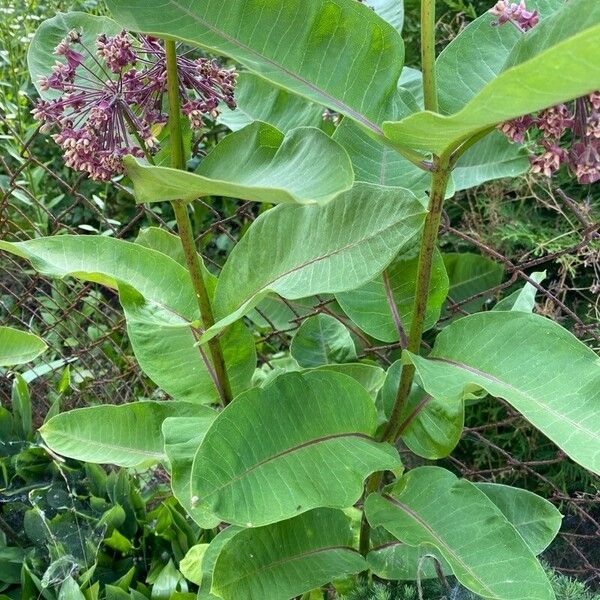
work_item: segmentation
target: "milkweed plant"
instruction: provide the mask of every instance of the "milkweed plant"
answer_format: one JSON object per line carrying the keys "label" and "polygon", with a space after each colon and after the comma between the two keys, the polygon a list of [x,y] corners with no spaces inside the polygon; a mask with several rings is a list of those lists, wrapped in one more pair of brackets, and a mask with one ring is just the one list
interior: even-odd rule
{"label": "milkweed plant", "polygon": [[[143,229],[135,243],[96,235],[62,235],[13,243],[0,240],[0,249],[20,257],[45,276],[95,282],[116,292],[125,315],[128,335],[140,367],[170,399],[74,409],[54,416],[40,430],[44,443],[56,455],[138,469],[161,464],[169,473],[173,493],[201,533],[185,561],[199,587],[198,598],[288,600],[349,578],[404,580],[450,575],[475,594],[493,600],[551,600],[555,595],[538,558],[560,529],[561,515],[548,501],[526,490],[493,483],[473,483],[432,462],[450,455],[463,433],[465,406],[488,395],[503,399],[575,462],[600,474],[600,363],[595,353],[560,325],[533,312],[534,275],[495,309],[441,321],[450,283],[437,240],[445,200],[460,190],[530,170],[551,178],[562,168],[585,186],[600,178],[600,7],[598,0],[501,0],[467,26],[437,57],[435,1],[421,0],[421,71],[404,66],[402,2],[339,0],[106,0],[113,18],[76,13],[59,14],[41,24],[29,48],[29,67],[40,97],[33,113],[63,153],[65,165],[94,179],[129,186],[138,203],[171,202],[179,235],[157,228]],[[219,196],[266,204],[229,255],[218,277],[206,269],[196,248],[189,213],[194,202]],[[294,334],[286,359],[258,367],[253,328],[291,322],[294,308],[318,303],[329,298],[331,310],[308,315]],[[190,136],[217,121],[231,131],[201,160],[190,161]],[[398,360],[387,367],[358,357],[364,339],[398,344]],[[429,466],[403,467],[399,447],[427,460]]]}

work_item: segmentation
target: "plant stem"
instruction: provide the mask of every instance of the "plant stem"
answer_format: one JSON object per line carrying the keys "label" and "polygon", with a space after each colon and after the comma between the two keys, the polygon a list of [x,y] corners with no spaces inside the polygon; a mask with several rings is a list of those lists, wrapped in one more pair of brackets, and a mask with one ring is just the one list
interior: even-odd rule
{"label": "plant stem", "polygon": [[435,0],[421,0],[421,62],[423,77],[424,103],[425,109],[438,113],[438,103],[436,73],[435,60],[435,54],[436,4]]}
{"label": "plant stem", "polygon": [[[177,226],[188,269],[197,299],[204,330],[214,326],[215,321],[211,303],[203,273],[200,258],[196,249],[192,227],[186,203],[181,201],[173,201],[172,204],[176,218]],[[167,82],[169,105],[169,131],[171,139],[171,160],[173,168],[185,169],[185,158],[182,134],[180,124],[180,108],[176,48],[174,41],[167,40],[165,44],[167,64]],[[208,343],[216,377],[216,387],[223,404],[227,405],[232,399],[231,387],[226,369],[219,337],[213,337]]]}
{"label": "plant stem", "polygon": [[[450,172],[447,160],[441,161],[435,158],[435,169],[432,175],[432,183],[427,216],[425,220],[418,261],[416,294],[413,309],[413,316],[408,341],[407,350],[413,353],[418,353],[421,345],[428,300],[434,251],[436,247],[443,204]],[[397,438],[403,409],[411,389],[415,371],[414,365],[406,363],[403,367],[395,404],[382,439],[393,444]]]}

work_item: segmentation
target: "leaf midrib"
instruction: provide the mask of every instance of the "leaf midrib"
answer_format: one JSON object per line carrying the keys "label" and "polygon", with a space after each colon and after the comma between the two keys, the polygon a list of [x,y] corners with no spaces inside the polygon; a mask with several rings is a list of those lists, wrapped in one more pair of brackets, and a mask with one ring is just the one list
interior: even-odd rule
{"label": "leaf midrib", "polygon": [[600,441],[600,434],[581,426],[580,423],[571,419],[565,414],[558,412],[547,404],[545,404],[521,389],[515,387],[511,384],[486,372],[461,362],[439,357],[428,357],[428,360],[445,363],[474,374],[494,383],[508,388],[516,394],[530,401],[539,408],[550,413],[559,421],[566,422],[573,427],[583,433],[587,434],[594,439]]}
{"label": "leaf midrib", "polygon": [[199,501],[203,501],[212,496],[218,493],[222,490],[234,484],[245,477],[253,471],[282,457],[304,449],[314,445],[337,439],[348,438],[356,438],[374,441],[373,437],[363,433],[357,432],[344,432],[340,433],[321,436],[283,450],[256,463],[247,468],[218,487],[212,488],[209,493],[203,496]]}
{"label": "leaf midrib", "polygon": [[[370,235],[359,239],[347,245],[306,261],[280,274],[263,284],[238,305],[221,318],[225,318],[230,314],[236,313],[260,294],[271,289],[274,284],[289,275],[318,262],[332,257],[364,243],[367,243],[391,229],[397,227],[399,223],[406,221],[409,219],[425,213],[415,212],[404,216],[398,220]],[[418,233],[415,231],[404,241],[404,245]]]}

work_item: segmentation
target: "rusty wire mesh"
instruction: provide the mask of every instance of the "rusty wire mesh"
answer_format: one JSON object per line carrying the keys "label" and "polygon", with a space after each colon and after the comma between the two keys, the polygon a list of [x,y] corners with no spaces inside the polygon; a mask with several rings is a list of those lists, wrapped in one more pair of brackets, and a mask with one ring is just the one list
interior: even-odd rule
{"label": "rusty wire mesh", "polygon": [[[69,363],[82,374],[69,401],[75,405],[88,401],[103,402],[125,402],[157,393],[154,386],[138,369],[128,344],[118,300],[110,291],[70,280],[58,282],[49,280],[35,273],[24,261],[0,252],[0,324],[33,329],[48,341],[51,350],[38,361],[52,370]],[[474,422],[468,419],[463,439],[455,454],[443,463],[475,481],[492,481],[520,485],[548,496],[566,515],[560,537],[545,558],[559,571],[579,577],[596,586],[600,585],[600,479],[583,472],[501,400],[493,399],[488,413]],[[133,240],[140,227],[154,224],[169,228],[171,223],[159,208],[133,205],[127,223],[115,222],[89,191],[83,191],[83,180],[73,173],[56,170],[33,148],[40,135],[36,130],[28,140],[20,140],[22,161],[15,161],[7,156],[0,157],[0,169],[4,176],[0,201],[0,238],[12,241],[36,236],[86,232],[86,222],[78,221],[76,214],[82,208],[102,234]],[[529,276],[531,271],[552,264],[564,256],[585,253],[593,258],[600,228],[576,202],[557,189],[556,196],[578,224],[576,243],[559,251],[521,260],[509,259],[446,215],[442,225],[442,241],[449,237],[502,264],[507,275],[501,284],[459,301],[449,300],[445,320],[457,314],[466,314],[464,307],[475,300],[492,300],[519,281],[531,283],[539,291],[538,311],[558,320],[596,350],[600,347],[600,331],[594,318],[585,323],[552,285],[541,285]],[[293,317],[285,329],[263,329],[258,347],[280,350],[286,348],[295,329],[310,315],[326,313],[340,320],[356,335],[363,345],[360,356],[373,358],[388,366],[402,343],[377,345],[334,309],[332,299],[323,297],[309,310],[298,311],[294,303],[287,303]],[[215,236],[235,244],[244,223],[249,224],[256,216],[255,207],[247,203],[236,203],[227,215],[203,203],[210,218],[208,227],[197,228],[198,247],[206,251],[209,238],[212,250],[204,254],[207,264],[217,272],[226,252],[214,252]],[[57,209],[48,207],[33,194],[24,182],[24,173],[31,167],[42,169],[43,177],[63,190],[66,201]],[[34,404],[40,416],[47,410],[45,378],[41,377],[33,387]],[[497,444],[497,439],[511,439],[521,435],[524,451],[518,454],[508,452]],[[5,405],[10,399],[9,378],[0,374],[0,401]],[[545,447],[545,458],[530,457],[526,448],[535,444]],[[18,136],[4,118],[0,124],[4,135]],[[567,476],[558,481],[552,467],[567,468]],[[483,454],[488,465],[485,469],[473,458]],[[403,450],[407,464],[420,460]],[[43,229],[37,225],[40,213],[45,224]],[[259,352],[260,361],[267,364],[269,359]],[[581,478],[586,480],[585,490],[578,486]],[[32,210],[39,216],[36,220],[31,217]],[[15,202],[15,194],[20,195],[21,201]],[[575,483],[568,480],[571,472]]]}

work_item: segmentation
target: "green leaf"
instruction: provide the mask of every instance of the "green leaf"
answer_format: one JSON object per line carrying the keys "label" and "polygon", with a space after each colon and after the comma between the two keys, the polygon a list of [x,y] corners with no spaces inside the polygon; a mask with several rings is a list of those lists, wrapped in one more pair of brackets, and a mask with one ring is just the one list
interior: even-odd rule
{"label": "green leaf", "polygon": [[[400,418],[402,426],[400,437],[409,449],[417,455],[427,459],[434,460],[448,456],[460,441],[464,427],[464,407],[462,402],[455,402],[449,403],[425,393],[423,389],[414,383],[412,389],[403,407]],[[377,400],[378,405],[384,413],[386,423],[391,415],[395,403],[402,369],[401,361],[399,359],[388,368],[386,378]]]}
{"label": "green leaf", "polygon": [[262,121],[269,124],[286,133],[293,129],[303,126],[320,127],[323,123],[323,107],[308,101],[303,98],[276,87],[270,82],[250,72],[241,72],[237,78],[235,92],[236,108],[232,110],[224,106],[218,120],[233,131],[237,131],[255,121]]}
{"label": "green leaf", "polygon": [[[109,0],[107,4],[116,20],[127,29],[181,40],[209,51],[228,56],[276,85],[348,116],[377,134],[381,132],[377,124],[388,114],[397,97],[396,87],[404,59],[404,45],[397,31],[376,15],[374,11],[358,2],[332,2],[328,0],[289,0],[283,3],[278,0],[232,0],[225,5],[221,0],[206,0],[201,3],[182,4],[176,0]],[[282,52],[282,36],[286,36],[285,52]]]}
{"label": "green leaf", "polygon": [[[495,311],[500,311],[507,310],[532,313],[535,306],[535,298],[538,291],[536,287],[527,281],[521,289],[514,292],[507,297],[498,302],[493,309]],[[534,272],[529,276],[532,280],[539,284],[546,278],[546,271],[541,272]]]}
{"label": "green leaf", "polygon": [[341,292],[365,284],[382,271],[397,254],[412,247],[423,222],[424,207],[410,191],[388,188],[359,183],[353,189],[338,196],[334,201],[322,206],[279,206],[262,214],[233,249],[221,273],[215,294],[215,317],[220,320],[208,335],[213,335],[251,310],[269,293],[276,293],[287,299],[297,299],[316,294]]}
{"label": "green leaf", "polygon": [[85,600],[85,597],[81,591],[79,586],[76,582],[72,577],[68,577],[61,585],[60,592],[58,596],[58,600]]}
{"label": "green leaf", "polygon": [[79,460],[95,463],[112,464],[125,467],[133,467],[165,460],[164,441],[161,431],[162,422],[167,418],[175,416],[192,417],[211,415],[215,412],[207,407],[190,403],[141,401],[122,405],[105,405],[76,409],[57,415],[44,424],[39,431],[46,444],[56,453]]}
{"label": "green leaf", "polygon": [[[115,290],[121,285],[123,305],[131,320],[128,324],[128,331],[132,345],[142,368],[162,389],[176,399],[203,403],[218,402],[219,396],[206,361],[197,345],[197,326],[200,316],[194,291],[187,270],[165,253],[128,242],[104,236],[78,236],[64,235],[13,243],[0,241],[0,248],[30,261],[34,268],[44,275],[61,278],[72,276],[84,281],[96,282]],[[224,353],[235,394],[241,392],[249,384],[256,363],[254,341],[241,323],[224,333],[223,346],[230,349]],[[154,351],[173,355],[178,360],[168,363],[162,354],[157,356]],[[215,279],[207,275],[209,288],[214,289]],[[162,251],[169,240],[163,240]]]}
{"label": "green leaf", "polygon": [[329,371],[341,373],[354,379],[360,383],[367,391],[372,398],[376,397],[379,390],[384,382],[386,372],[380,366],[354,362],[356,363],[334,364],[318,366],[316,370],[328,372]]}
{"label": "green leaf", "polygon": [[201,564],[201,581],[198,594],[198,600],[214,600],[218,597],[211,593],[213,572],[218,557],[224,547],[229,541],[233,537],[243,530],[236,526],[228,526],[217,534],[210,543],[203,556]]}
{"label": "green leaf", "polygon": [[164,440],[164,451],[170,465],[171,483],[173,494],[185,510],[199,526],[205,529],[215,528],[221,520],[200,509],[192,504],[190,484],[193,461],[195,455],[208,429],[218,415],[214,410],[200,416],[188,417],[170,417],[165,419],[162,424],[162,433]]}
{"label": "green leaf", "polygon": [[179,199],[189,201],[208,196],[223,196],[274,204],[285,203],[309,204],[329,201],[340,192],[351,188],[354,178],[350,160],[343,148],[322,131],[311,127],[301,127],[284,134],[267,123],[255,122],[241,130],[226,136],[202,162],[195,173],[164,167],[153,166],[131,156],[124,158],[127,173],[132,180],[137,201],[141,203]]}
{"label": "green leaf", "polygon": [[179,568],[184,577],[196,585],[200,585],[202,580],[202,564],[204,556],[210,544],[202,543],[204,544],[198,544],[190,548],[183,559],[179,562]]}
{"label": "green leaf", "polygon": [[360,498],[363,480],[373,471],[397,468],[400,464],[397,452],[391,445],[375,442],[376,415],[373,402],[363,387],[350,377],[330,372],[310,371],[283,374],[263,388],[254,388],[241,395],[221,412],[207,433],[194,460],[191,487],[197,506],[214,514],[227,522],[251,527],[276,522],[317,507],[347,508]]}
{"label": "green leaf", "polygon": [[421,386],[430,394],[444,402],[458,402],[482,390],[504,399],[578,463],[596,473],[600,472],[600,363],[595,353],[561,326],[541,316],[519,312],[487,312],[473,315],[457,320],[441,332],[429,357],[425,358],[407,353],[405,358],[415,365]]}
{"label": "green leaf", "polygon": [[222,549],[217,559],[213,575],[212,591],[225,600],[251,600],[267,597],[271,600],[287,600],[321,586],[334,579],[358,573],[366,568],[366,562],[353,546],[353,533],[349,518],[339,510],[322,508],[308,512],[289,520],[264,527],[248,529],[236,534]]}
{"label": "green leaf", "polygon": [[[501,72],[514,47],[524,35],[509,23],[503,26],[490,26],[495,19],[487,12],[466,26],[442,51],[436,61],[436,70],[440,110],[441,114],[450,114],[458,111],[486,85]],[[527,5],[529,10],[537,9],[541,22],[558,10],[566,5],[564,0],[528,0]]]}
{"label": "green leaf", "polygon": [[402,32],[404,17],[404,0],[370,0],[366,3],[370,7],[383,19],[392,25],[400,33]]}
{"label": "green leaf", "polygon": [[589,58],[600,54],[600,5],[594,0],[574,0],[564,5],[563,9],[546,19],[519,41],[512,49],[509,62],[499,75],[484,86],[459,111],[447,116],[425,111],[410,116],[398,122],[387,122],[383,124],[384,133],[391,141],[399,146],[441,155],[453,150],[470,137],[507,120],[545,108],[589,93],[600,87],[600,63]]}
{"label": "green leaf", "polygon": [[[376,339],[389,343],[399,341],[399,334],[394,321],[388,298],[392,298],[404,331],[408,332],[411,326],[416,288],[416,277],[418,262],[418,257],[407,259],[400,257],[389,266],[384,273],[365,285],[351,291],[336,294],[336,298],[342,309],[358,327]],[[425,330],[431,328],[439,318],[442,305],[448,293],[448,278],[441,254],[436,251],[434,255],[430,289],[425,320]]]}
{"label": "green leaf", "polygon": [[[70,12],[66,13],[58,13],[54,17],[44,20],[37,29],[28,49],[27,60],[31,78],[40,96],[45,99],[57,98],[62,93],[56,90],[49,90],[45,91],[40,88],[38,81],[41,76],[49,76],[57,59],[53,49],[74,29],[82,35],[83,44],[88,48],[95,49],[96,39],[99,34],[104,33],[110,36],[118,33],[123,29],[120,25],[108,17],[91,15],[81,12]],[[85,67],[100,76],[102,80],[106,79],[106,74],[98,65],[94,58],[83,51]]]}
{"label": "green leaf", "polygon": [[494,131],[472,147],[460,157],[452,173],[456,192],[474,187],[491,180],[507,177],[515,177],[526,172],[529,167],[529,162],[526,149],[522,146],[510,142],[502,133]]}
{"label": "green leaf", "polygon": [[357,359],[356,349],[349,331],[341,322],[328,314],[318,314],[303,321],[293,338],[290,348],[291,355],[301,367],[309,368],[334,363],[341,363],[350,362]]}
{"label": "green leaf", "polygon": [[[164,229],[157,227],[148,227],[140,230],[135,240],[135,244],[158,251],[168,256],[187,269],[186,259],[180,238],[176,235]],[[216,283],[216,278],[210,274],[202,263],[203,274],[206,278]]]}
{"label": "green leaf", "polygon": [[382,528],[373,530],[373,536],[383,537],[385,541],[375,543],[366,558],[370,569],[378,577],[390,580],[396,580],[415,581],[419,579],[432,579],[437,577],[434,562],[435,558],[439,561],[443,571],[447,575],[452,575],[452,570],[438,552],[427,546],[411,546],[400,542],[383,529],[387,536],[382,536],[379,532]]}
{"label": "green leaf", "polygon": [[555,538],[561,526],[562,515],[550,502],[527,490],[494,483],[476,483],[476,487],[484,493],[501,511],[517,530],[535,555],[541,554]]}
{"label": "green leaf", "polygon": [[[501,283],[504,272],[503,266],[487,257],[470,253],[448,253],[443,255],[444,262],[450,282],[449,297],[454,303],[459,303],[475,295],[479,294],[497,286]],[[487,299],[485,296],[471,300],[460,305],[461,310],[468,312],[476,312],[481,310]]]}
{"label": "green leaf", "polygon": [[458,580],[467,588],[485,598],[492,600],[553,600],[554,593],[543,569],[523,539],[495,504],[473,484],[466,480],[459,480],[450,472],[437,467],[422,467],[412,470],[383,494],[370,494],[364,506],[371,526],[382,526],[400,540],[412,546],[423,546],[437,549],[449,564]]}
{"label": "green leaf", "polygon": [[32,361],[46,350],[47,346],[43,340],[36,335],[9,327],[2,326],[0,329],[0,367],[13,366],[23,364]]}

